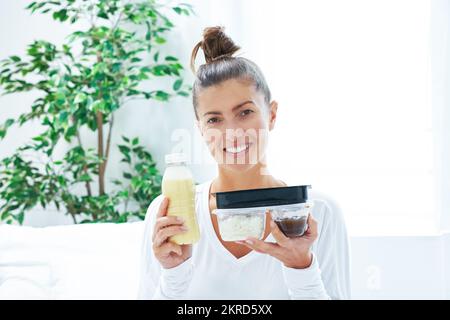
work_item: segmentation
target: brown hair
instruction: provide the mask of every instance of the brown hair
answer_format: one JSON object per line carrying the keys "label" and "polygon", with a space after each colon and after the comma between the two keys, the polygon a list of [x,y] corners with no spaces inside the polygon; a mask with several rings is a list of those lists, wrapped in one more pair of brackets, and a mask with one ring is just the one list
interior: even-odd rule
{"label": "brown hair", "polygon": [[[240,48],[224,32],[224,27],[209,27],[204,29],[203,38],[193,49],[191,57],[191,69],[196,75],[196,79],[193,86],[193,102],[195,114],[198,120],[197,107],[198,103],[197,98],[199,90],[222,83],[224,81],[232,79],[240,79],[252,81],[257,89],[264,94],[264,98],[267,105],[270,103],[271,95],[267,84],[262,72],[254,62],[242,57],[233,57],[233,54],[237,52]],[[195,61],[199,48],[203,51],[206,63],[200,66],[196,72],[195,67]]]}

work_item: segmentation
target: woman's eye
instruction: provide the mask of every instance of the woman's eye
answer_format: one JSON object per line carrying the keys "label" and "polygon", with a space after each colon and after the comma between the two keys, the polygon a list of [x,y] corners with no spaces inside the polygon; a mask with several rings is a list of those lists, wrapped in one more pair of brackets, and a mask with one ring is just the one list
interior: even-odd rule
{"label": "woman's eye", "polygon": [[209,124],[213,124],[219,122],[219,119],[217,118],[211,118],[207,120],[208,125]]}
{"label": "woman's eye", "polygon": [[247,109],[241,112],[241,116],[245,116],[251,113],[253,113],[253,111],[249,109]]}

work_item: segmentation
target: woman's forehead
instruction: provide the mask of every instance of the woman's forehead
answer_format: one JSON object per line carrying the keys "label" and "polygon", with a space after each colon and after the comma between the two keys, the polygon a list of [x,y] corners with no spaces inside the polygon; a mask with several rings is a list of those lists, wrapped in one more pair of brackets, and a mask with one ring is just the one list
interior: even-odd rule
{"label": "woman's forehead", "polygon": [[200,114],[211,111],[219,111],[223,112],[230,111],[235,107],[246,102],[252,102],[255,104],[259,104],[261,95],[255,89],[253,83],[246,81],[233,79],[225,81],[220,84],[206,88],[200,90],[198,97],[198,106],[201,110]]}

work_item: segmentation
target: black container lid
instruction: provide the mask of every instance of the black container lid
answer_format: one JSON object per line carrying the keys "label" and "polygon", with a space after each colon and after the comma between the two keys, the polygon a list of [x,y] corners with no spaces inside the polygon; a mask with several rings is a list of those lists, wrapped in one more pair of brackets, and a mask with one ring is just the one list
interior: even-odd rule
{"label": "black container lid", "polygon": [[308,199],[307,189],[312,187],[309,185],[301,185],[297,186],[281,187],[269,188],[253,189],[224,192],[219,192],[215,193],[216,197],[216,204],[218,209],[224,209],[245,208],[270,206],[285,205],[299,203],[305,203]]}

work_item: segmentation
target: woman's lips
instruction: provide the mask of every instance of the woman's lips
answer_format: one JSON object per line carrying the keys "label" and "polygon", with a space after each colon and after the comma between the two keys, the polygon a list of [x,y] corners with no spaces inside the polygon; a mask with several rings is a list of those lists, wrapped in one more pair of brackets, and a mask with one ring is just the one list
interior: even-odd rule
{"label": "woman's lips", "polygon": [[239,146],[233,147],[229,147],[223,148],[223,151],[226,153],[237,156],[244,154],[248,151],[251,145],[251,143],[247,143]]}

